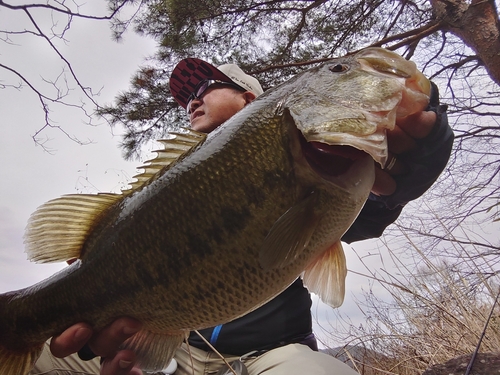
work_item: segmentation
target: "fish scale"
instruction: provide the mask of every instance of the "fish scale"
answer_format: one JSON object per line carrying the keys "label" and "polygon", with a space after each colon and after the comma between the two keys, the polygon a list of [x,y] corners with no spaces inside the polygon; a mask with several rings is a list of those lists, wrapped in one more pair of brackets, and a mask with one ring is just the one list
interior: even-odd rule
{"label": "fish scale", "polygon": [[[412,63],[389,51],[373,47],[348,57],[333,60],[303,73],[265,93],[208,136],[190,130],[160,142],[165,146],[123,194],[69,195],[43,204],[30,218],[25,237],[27,251],[31,259],[46,262],[80,258],[59,274],[29,288],[0,295],[0,374],[5,375],[26,375],[46,340],[78,322],[88,322],[97,331],[120,316],[129,316],[142,322],[144,328],[122,346],[136,352],[139,364],[144,370],[156,371],[166,366],[190,330],[211,327],[234,319],[256,309],[284,290],[302,273],[306,287],[333,306],[342,304],[347,269],[340,239],[355,219],[367,198],[374,180],[374,160],[383,166],[387,156],[386,131],[394,126],[395,119],[425,109],[430,88],[428,82]],[[342,168],[331,168],[337,161]],[[364,152],[352,153],[353,147]]]}

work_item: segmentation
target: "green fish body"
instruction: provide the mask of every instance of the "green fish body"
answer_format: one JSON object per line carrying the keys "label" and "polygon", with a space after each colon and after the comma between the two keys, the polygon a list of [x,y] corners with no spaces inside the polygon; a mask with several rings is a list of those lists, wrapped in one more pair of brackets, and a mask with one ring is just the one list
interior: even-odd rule
{"label": "green fish body", "polygon": [[349,57],[333,60],[303,73],[264,94],[208,136],[191,131],[174,135],[172,139],[161,141],[164,145],[130,189],[119,194],[69,195],[43,204],[30,218],[25,238],[30,259],[46,262],[80,258],[60,273],[32,287],[0,295],[0,374],[5,375],[25,375],[36,360],[45,341],[77,322],[88,322],[98,331],[121,315],[132,317],[143,322],[143,330],[127,341],[124,347],[136,350],[142,369],[159,370],[166,366],[189,331],[217,325],[239,317],[259,307],[280,293],[302,274],[306,286],[331,305],[338,306],[343,301],[346,266],[340,239],[355,219],[367,198],[374,181],[374,160],[384,166],[387,156],[385,132],[394,126],[396,118],[423,110],[428,103],[429,83],[412,63],[391,52],[373,47]]}

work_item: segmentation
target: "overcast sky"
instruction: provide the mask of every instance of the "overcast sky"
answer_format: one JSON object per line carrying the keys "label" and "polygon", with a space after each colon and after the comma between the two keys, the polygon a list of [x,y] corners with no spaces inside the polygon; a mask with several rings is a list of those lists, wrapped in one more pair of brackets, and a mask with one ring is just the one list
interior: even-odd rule
{"label": "overcast sky", "polygon": [[[44,145],[50,152],[35,144],[31,138],[44,124],[44,115],[38,98],[27,86],[20,90],[9,88],[0,89],[0,155],[2,179],[0,186],[0,293],[28,286],[47,277],[62,268],[65,264],[39,265],[27,261],[24,251],[23,234],[29,216],[38,206],[51,199],[70,193],[118,192],[135,173],[139,162],[125,162],[117,145],[120,140],[107,125],[87,126],[81,111],[53,106],[51,116],[53,123],[61,127],[73,137],[93,143],[82,146],[71,140],[59,130],[53,129],[43,132]],[[85,21],[75,19],[66,35],[67,42],[58,44],[83,84],[102,91],[97,99],[101,104],[110,103],[118,92],[128,88],[130,77],[147,56],[154,52],[155,44],[152,40],[139,37],[132,33],[126,34],[123,43],[112,42],[107,22]],[[42,79],[55,80],[63,67],[61,60],[49,48],[46,42],[33,36],[21,37],[11,36],[10,44],[1,43],[0,63],[16,69],[41,89],[49,89],[48,85],[43,84]],[[367,279],[349,273],[347,280],[347,290],[346,301],[339,311],[359,322],[363,318],[354,302],[354,298],[360,298],[361,289],[368,290]],[[14,12],[0,10],[0,25],[7,30],[20,30],[27,20]],[[0,84],[12,85],[19,84],[19,78],[0,68]],[[363,271],[355,253],[347,246],[348,268]],[[327,318],[333,319],[331,311],[315,306],[319,319],[323,321]],[[73,102],[78,102],[82,94],[76,90],[71,93]],[[366,255],[370,246],[357,246],[362,256]],[[378,256],[372,255],[371,265],[379,265]],[[376,254],[378,249],[371,247],[371,253]],[[93,9],[81,8],[91,14]],[[50,19],[44,18],[47,26]]]}
{"label": "overcast sky", "polygon": [[[125,162],[118,147],[119,137],[114,135],[108,125],[94,126],[86,125],[86,118],[80,110],[51,105],[51,117],[53,124],[61,127],[70,135],[90,144],[82,146],[71,140],[58,129],[50,129],[40,134],[46,149],[35,145],[32,136],[44,125],[44,116],[39,99],[26,85],[22,90],[7,87],[0,90],[0,157],[3,178],[0,187],[0,292],[27,286],[50,275],[63,265],[34,265],[26,260],[22,238],[29,215],[40,205],[49,200],[68,193],[93,193],[111,191],[117,192],[135,173],[138,162]],[[69,62],[83,85],[92,87],[95,92],[101,91],[97,100],[101,103],[110,103],[118,92],[128,88],[130,78],[144,59],[154,51],[155,42],[128,32],[122,44],[112,41],[108,22],[86,21],[75,19],[66,35],[66,43],[53,39]],[[26,77],[40,90],[52,95],[51,85],[45,84],[43,80],[55,81],[64,67],[64,63],[50,48],[47,42],[32,35],[18,36],[10,35],[9,43],[1,42],[0,64],[10,66]],[[22,12],[7,11],[0,7],[0,23],[2,30],[32,29]],[[21,79],[0,67],[0,84],[17,85]],[[67,100],[77,104],[84,95],[74,88],[74,83],[70,82],[71,92]],[[33,12],[34,16],[46,27],[50,26],[50,13]],[[93,8],[97,3],[104,5],[104,1],[92,1],[92,7],[82,7],[82,13],[99,12]],[[61,28],[63,19],[57,19]]]}

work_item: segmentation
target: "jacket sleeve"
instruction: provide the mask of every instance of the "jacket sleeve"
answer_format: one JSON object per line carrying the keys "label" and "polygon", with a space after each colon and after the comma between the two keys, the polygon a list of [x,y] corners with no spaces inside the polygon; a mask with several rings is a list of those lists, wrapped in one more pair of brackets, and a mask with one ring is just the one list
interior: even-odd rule
{"label": "jacket sleeve", "polygon": [[433,82],[429,105],[427,109],[436,112],[437,116],[436,124],[430,134],[423,139],[417,141],[417,148],[405,154],[398,155],[398,159],[408,166],[409,172],[400,176],[394,176],[397,186],[395,193],[389,196],[378,196],[371,194],[357,219],[343,237],[343,241],[349,243],[366,239],[379,237],[388,225],[394,222],[400,214],[405,204],[421,196],[436,180],[444,169],[450,156],[454,137],[453,132],[449,125],[446,113],[446,105],[439,105],[439,91]]}

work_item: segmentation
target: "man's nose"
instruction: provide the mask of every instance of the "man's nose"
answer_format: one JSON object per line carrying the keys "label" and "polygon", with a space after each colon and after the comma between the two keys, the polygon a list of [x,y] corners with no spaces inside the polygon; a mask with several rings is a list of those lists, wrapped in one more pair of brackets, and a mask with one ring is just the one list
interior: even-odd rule
{"label": "man's nose", "polygon": [[202,103],[202,99],[200,98],[194,98],[189,104],[188,112],[191,113],[197,109]]}

